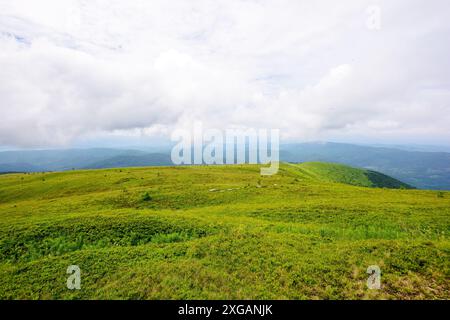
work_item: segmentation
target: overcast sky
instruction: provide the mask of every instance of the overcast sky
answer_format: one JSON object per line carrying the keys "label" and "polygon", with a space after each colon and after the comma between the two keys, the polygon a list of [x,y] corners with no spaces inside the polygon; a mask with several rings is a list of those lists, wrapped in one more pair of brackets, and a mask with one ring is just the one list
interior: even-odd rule
{"label": "overcast sky", "polygon": [[107,0],[0,0],[0,146],[32,148],[39,147],[67,147],[85,141],[130,141],[144,137],[167,137],[174,128],[186,128],[196,119],[208,127],[221,129],[230,127],[279,128],[283,139],[374,142],[450,144],[450,0],[406,0],[370,1],[358,0],[328,1],[190,0]]}

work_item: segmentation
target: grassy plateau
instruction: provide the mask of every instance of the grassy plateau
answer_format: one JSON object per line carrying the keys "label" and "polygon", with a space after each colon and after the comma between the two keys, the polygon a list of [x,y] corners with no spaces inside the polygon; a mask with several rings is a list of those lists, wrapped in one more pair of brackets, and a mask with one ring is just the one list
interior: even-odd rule
{"label": "grassy plateau", "polygon": [[[0,176],[0,299],[449,299],[450,205],[450,192],[416,190],[394,179],[374,172],[325,163],[281,164],[277,175],[260,176],[260,165],[152,167],[26,174],[8,174]],[[69,290],[66,286],[68,265],[78,265],[81,270],[81,290]],[[381,290],[367,289],[367,267],[377,264],[381,269]]]}

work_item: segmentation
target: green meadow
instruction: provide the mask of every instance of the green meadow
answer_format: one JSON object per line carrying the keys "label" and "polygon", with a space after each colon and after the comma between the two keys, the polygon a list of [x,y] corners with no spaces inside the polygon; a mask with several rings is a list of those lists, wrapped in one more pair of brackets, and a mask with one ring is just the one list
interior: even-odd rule
{"label": "green meadow", "polygon": [[[259,165],[155,167],[26,174],[0,175],[0,299],[449,299],[450,207],[450,192],[416,190],[392,178],[373,172],[325,163],[281,164],[277,175],[261,177]],[[78,265],[81,270],[81,290],[69,290],[66,285],[68,265]],[[373,291],[367,288],[367,267],[377,264],[381,269],[381,288]]]}

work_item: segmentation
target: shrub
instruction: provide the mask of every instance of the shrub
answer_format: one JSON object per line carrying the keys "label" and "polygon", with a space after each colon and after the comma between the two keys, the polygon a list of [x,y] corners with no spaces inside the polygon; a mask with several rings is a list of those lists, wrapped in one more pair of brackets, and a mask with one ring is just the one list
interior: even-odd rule
{"label": "shrub", "polygon": [[141,200],[147,202],[152,200],[152,198],[149,194],[148,192],[145,192],[142,197],[141,199],[143,199]]}

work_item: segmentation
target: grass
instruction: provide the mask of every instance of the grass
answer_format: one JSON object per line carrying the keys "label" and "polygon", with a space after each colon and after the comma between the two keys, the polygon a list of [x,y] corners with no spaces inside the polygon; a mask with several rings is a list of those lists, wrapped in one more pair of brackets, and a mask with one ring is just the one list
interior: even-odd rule
{"label": "grass", "polygon": [[354,168],[339,164],[318,162],[309,162],[298,165],[301,169],[315,177],[324,181],[341,183],[365,187],[374,187],[398,189],[413,189],[412,187],[405,183],[399,181],[393,178],[375,171]]}
{"label": "grass", "polygon": [[[0,298],[5,299],[428,299],[449,299],[449,242],[450,192],[390,189],[394,187],[402,188],[402,183],[383,178],[376,183],[363,171],[337,165],[312,163],[299,165],[282,164],[277,175],[262,178],[257,165],[171,167],[97,170],[34,174],[10,174],[0,176]],[[371,265],[379,265],[382,273],[381,290],[368,290],[366,268]],[[68,265],[78,265],[81,269],[81,290],[70,291],[66,287]]]}

